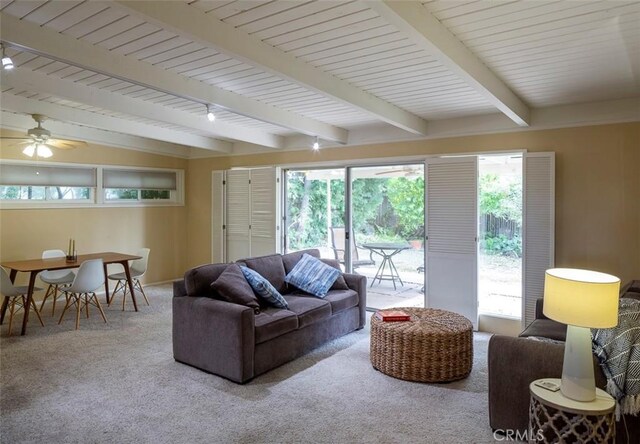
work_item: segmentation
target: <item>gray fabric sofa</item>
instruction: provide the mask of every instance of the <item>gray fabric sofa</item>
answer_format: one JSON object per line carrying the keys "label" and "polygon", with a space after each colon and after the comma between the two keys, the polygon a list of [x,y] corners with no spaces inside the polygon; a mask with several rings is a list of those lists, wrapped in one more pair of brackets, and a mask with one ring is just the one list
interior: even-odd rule
{"label": "gray fabric sofa", "polygon": [[[319,258],[319,250],[307,250],[283,255],[277,254],[238,261],[264,276],[285,298],[290,306],[288,310],[263,306],[258,315],[249,307],[220,300],[211,285],[226,268],[228,264],[214,264],[204,265],[188,270],[182,280],[173,283],[173,351],[175,360],[239,383],[243,383],[291,360],[326,342],[363,327],[366,322],[366,278],[360,275],[342,274],[325,298],[321,299],[287,286],[283,279],[305,253]],[[322,260],[339,269],[337,261]]]}
{"label": "gray fabric sofa", "polygon": [[[536,309],[536,319],[517,337],[495,335],[490,338],[488,352],[489,404],[489,417],[491,429],[500,431],[517,430],[524,434],[528,426],[529,385],[532,381],[542,378],[561,378],[564,355],[564,342],[566,338],[566,325],[547,318],[543,313],[543,299],[538,299]],[[623,420],[616,423],[617,443],[640,443],[640,416],[624,415]],[[640,299],[640,280],[635,280],[621,288],[620,297]],[[594,369],[596,386],[605,389],[606,379],[594,355]],[[554,340],[545,342],[544,338]]]}

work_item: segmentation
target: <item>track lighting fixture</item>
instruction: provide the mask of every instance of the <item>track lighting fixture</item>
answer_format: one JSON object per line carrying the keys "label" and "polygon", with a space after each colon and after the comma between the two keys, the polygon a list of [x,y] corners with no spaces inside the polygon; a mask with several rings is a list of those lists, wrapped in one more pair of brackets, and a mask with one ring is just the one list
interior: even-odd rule
{"label": "track lighting fixture", "polygon": [[313,150],[319,150],[320,147],[318,135],[317,137],[316,135],[314,141],[313,146]]}
{"label": "track lighting fixture", "polygon": [[215,120],[215,116],[210,106],[211,105],[207,105],[207,118],[210,122],[214,122]]}
{"label": "track lighting fixture", "polygon": [[5,47],[6,46],[2,45],[2,60],[1,58],[2,64],[2,68],[6,70],[10,70],[14,68],[14,65],[12,59],[8,56],[6,55],[5,51]]}

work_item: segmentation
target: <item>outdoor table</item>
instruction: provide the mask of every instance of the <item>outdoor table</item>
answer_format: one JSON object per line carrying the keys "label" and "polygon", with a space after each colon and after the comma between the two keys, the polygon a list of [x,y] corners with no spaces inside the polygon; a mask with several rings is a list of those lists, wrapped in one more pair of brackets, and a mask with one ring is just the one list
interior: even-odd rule
{"label": "outdoor table", "polygon": [[[403,243],[366,243],[361,246],[368,249],[372,252],[382,257],[382,261],[371,283],[371,288],[377,279],[379,284],[383,280],[391,280],[395,291],[396,287],[396,281],[397,279],[402,286],[405,286],[393,262],[393,256],[404,250],[412,248],[407,242]],[[388,272],[385,271],[388,267]]]}

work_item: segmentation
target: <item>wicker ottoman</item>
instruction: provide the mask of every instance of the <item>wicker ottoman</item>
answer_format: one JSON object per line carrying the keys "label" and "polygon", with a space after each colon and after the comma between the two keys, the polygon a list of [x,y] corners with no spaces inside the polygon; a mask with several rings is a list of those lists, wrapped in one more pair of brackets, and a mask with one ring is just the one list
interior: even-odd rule
{"label": "wicker ottoman", "polygon": [[466,318],[453,312],[436,309],[412,308],[398,308],[412,316],[412,320],[405,322],[383,322],[375,316],[371,316],[371,333],[370,356],[374,368],[388,375],[405,380],[425,382],[444,382],[457,380],[468,376],[472,368],[473,354],[472,323]]}

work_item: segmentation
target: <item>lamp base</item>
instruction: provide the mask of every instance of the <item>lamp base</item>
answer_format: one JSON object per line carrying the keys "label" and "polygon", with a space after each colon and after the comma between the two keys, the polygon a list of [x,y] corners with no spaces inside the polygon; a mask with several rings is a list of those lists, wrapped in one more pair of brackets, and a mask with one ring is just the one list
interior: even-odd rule
{"label": "lamp base", "polygon": [[564,396],[571,399],[582,402],[589,402],[595,400],[596,396],[592,350],[591,343],[591,333],[589,328],[568,325],[563,365],[563,371],[561,383],[561,391]]}

